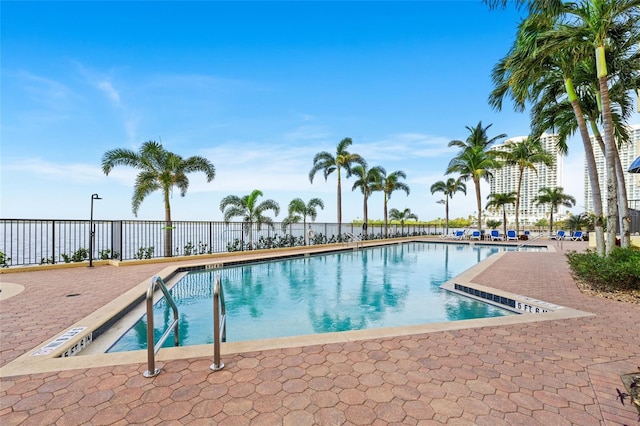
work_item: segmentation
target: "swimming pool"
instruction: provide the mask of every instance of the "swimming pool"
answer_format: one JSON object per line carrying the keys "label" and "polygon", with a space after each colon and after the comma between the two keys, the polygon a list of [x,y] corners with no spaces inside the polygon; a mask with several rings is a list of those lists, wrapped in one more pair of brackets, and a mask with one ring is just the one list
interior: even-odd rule
{"label": "swimming pool", "polygon": [[[170,290],[180,312],[180,337],[182,346],[212,343],[212,286],[214,274],[220,273],[225,294],[227,319],[227,341],[240,341],[351,330],[356,330],[512,315],[510,311],[441,289],[440,285],[496,252],[514,250],[514,246],[451,244],[424,242],[412,242],[329,254],[306,256],[283,260],[247,264],[187,274]],[[146,316],[144,316],[107,351],[119,352],[146,348]],[[154,307],[156,341],[170,322],[170,310],[162,298]],[[173,338],[168,338],[164,345],[172,346]]]}

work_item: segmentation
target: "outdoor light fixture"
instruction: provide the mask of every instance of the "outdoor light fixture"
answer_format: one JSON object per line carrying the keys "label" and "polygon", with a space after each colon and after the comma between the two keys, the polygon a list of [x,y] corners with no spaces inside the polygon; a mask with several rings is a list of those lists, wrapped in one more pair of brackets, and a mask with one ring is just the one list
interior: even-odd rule
{"label": "outdoor light fixture", "polygon": [[95,229],[93,221],[93,204],[94,200],[99,200],[101,199],[98,194],[91,194],[91,200],[90,223],[90,228],[89,251],[89,267],[93,267],[93,245],[95,233]]}

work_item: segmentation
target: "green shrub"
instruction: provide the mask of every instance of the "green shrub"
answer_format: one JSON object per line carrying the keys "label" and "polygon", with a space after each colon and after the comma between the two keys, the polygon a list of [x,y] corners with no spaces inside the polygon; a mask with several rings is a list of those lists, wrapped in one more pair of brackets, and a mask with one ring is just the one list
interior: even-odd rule
{"label": "green shrub", "polygon": [[601,256],[590,250],[581,253],[573,252],[567,253],[568,262],[575,278],[588,284],[595,289],[606,290],[640,290],[640,250],[634,247],[626,248],[615,247],[612,251],[609,256]]}
{"label": "green shrub", "polygon": [[134,255],[134,259],[140,260],[145,259],[150,259],[153,257],[154,251],[154,247],[152,246],[150,247],[139,247],[138,252]]}
{"label": "green shrub", "polygon": [[88,250],[85,248],[78,248],[70,257],[68,254],[62,253],[61,256],[63,259],[65,263],[77,262],[81,262],[85,261],[88,257]]}
{"label": "green shrub", "polygon": [[11,262],[11,258],[7,257],[4,252],[0,251],[0,267],[5,268],[9,267],[9,263]]}

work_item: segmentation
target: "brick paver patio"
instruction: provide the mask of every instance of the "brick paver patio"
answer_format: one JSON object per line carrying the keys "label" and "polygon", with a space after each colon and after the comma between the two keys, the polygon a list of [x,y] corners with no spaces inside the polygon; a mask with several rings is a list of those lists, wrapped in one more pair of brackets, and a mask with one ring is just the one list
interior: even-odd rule
{"label": "brick paver patio", "polygon": [[[142,376],[146,363],[4,377],[0,378],[0,425],[158,424],[283,425],[423,425],[436,424],[469,425],[640,425],[637,410],[617,400],[616,388],[624,388],[619,375],[637,371],[640,361],[640,306],[581,294],[571,277],[562,251],[586,249],[586,242],[566,242],[555,252],[532,253],[520,252],[508,253],[472,280],[476,283],[595,314],[587,317],[436,332],[407,336],[231,354],[224,357],[225,368],[217,372],[210,371],[211,357],[160,362],[163,372],[151,380]],[[169,263],[134,266],[103,266],[3,274],[0,281],[21,284],[26,290],[0,303],[0,367],[69,328],[75,322],[166,267]]]}

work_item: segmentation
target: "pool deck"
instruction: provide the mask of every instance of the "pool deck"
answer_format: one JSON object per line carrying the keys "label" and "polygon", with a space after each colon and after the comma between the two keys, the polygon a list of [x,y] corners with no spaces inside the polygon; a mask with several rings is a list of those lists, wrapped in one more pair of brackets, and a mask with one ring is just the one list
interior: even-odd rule
{"label": "pool deck", "polygon": [[[146,361],[20,374],[3,374],[0,378],[0,425],[158,424],[287,425],[425,425],[434,424],[473,425],[640,425],[637,409],[620,403],[616,389],[625,390],[619,375],[637,372],[640,367],[640,306],[581,294],[571,276],[563,252],[586,249],[588,242],[549,242],[552,252],[509,252],[479,270],[472,278],[474,283],[587,312],[594,315],[513,324],[480,326],[331,343],[314,343],[312,339],[294,341],[282,348],[229,352],[223,354],[224,370],[211,372],[212,355],[165,359],[159,354],[161,373],[153,379],[142,377],[147,367]],[[190,262],[182,261],[124,266],[103,266],[40,270],[0,275],[0,370],[54,338],[68,328],[168,266]]]}

